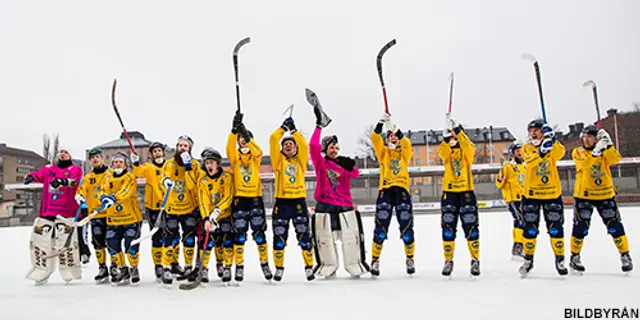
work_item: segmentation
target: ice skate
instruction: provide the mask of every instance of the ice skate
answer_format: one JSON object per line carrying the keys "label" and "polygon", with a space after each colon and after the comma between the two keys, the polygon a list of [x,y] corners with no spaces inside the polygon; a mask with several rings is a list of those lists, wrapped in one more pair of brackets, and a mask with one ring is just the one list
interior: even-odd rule
{"label": "ice skate", "polygon": [[565,257],[563,256],[556,256],[555,266],[557,271],[559,275],[564,276],[568,274],[568,271],[565,265]]}
{"label": "ice skate", "polygon": [[172,269],[166,268],[163,269],[162,277],[162,281],[163,285],[167,288],[171,288],[171,286],[173,282],[173,274],[171,270]]}
{"label": "ice skate", "polygon": [[276,267],[275,276],[274,274],[273,280],[277,281],[277,282],[281,281],[283,277],[284,269],[283,267]]}
{"label": "ice skate", "polygon": [[120,267],[122,268],[118,268],[117,272],[113,275],[112,274],[111,283],[112,286],[117,286],[129,284],[130,276],[128,267]]}
{"label": "ice skate", "polygon": [[156,279],[155,281],[158,283],[161,283],[162,281],[163,270],[163,266],[161,265],[155,265],[154,271]]}
{"label": "ice skate", "polygon": [[582,263],[580,254],[572,254],[570,260],[570,269],[574,274],[578,275],[582,275],[585,271],[586,269]]}
{"label": "ice skate", "polygon": [[172,265],[171,263],[171,271],[174,277],[181,276],[182,276],[185,274],[185,270],[177,263],[173,263]]}
{"label": "ice skate", "polygon": [[309,281],[313,281],[315,278],[314,272],[313,271],[313,267],[308,266],[306,267],[305,268],[305,275],[307,280]]}
{"label": "ice skate", "polygon": [[533,268],[533,257],[527,258],[526,256],[522,265],[519,269],[519,273],[520,273],[522,278],[526,277]]}
{"label": "ice skate", "polygon": [[411,276],[412,275],[415,273],[415,261],[412,259],[406,259],[405,266],[406,264],[406,273]]}
{"label": "ice skate", "polygon": [[268,262],[265,262],[261,263],[261,268],[264,276],[266,280],[270,281],[273,277],[273,275],[269,266]]}
{"label": "ice skate", "polygon": [[480,271],[480,263],[478,259],[472,259],[470,265],[470,273],[472,277],[476,277],[480,276],[481,272]]}
{"label": "ice skate", "polygon": [[201,283],[205,284],[209,283],[209,281],[208,268],[203,268],[200,274]]}
{"label": "ice skate", "polygon": [[512,260],[522,260],[524,257],[524,253],[523,249],[524,249],[523,245],[520,243],[514,243],[512,249],[511,253],[512,255]]}
{"label": "ice skate", "polygon": [[622,265],[621,268],[624,273],[629,274],[633,269],[633,264],[629,253],[628,252],[621,255],[621,261]]}
{"label": "ice skate", "polygon": [[224,267],[223,264],[219,263],[217,265],[216,263],[216,268],[217,274],[220,279],[222,279],[224,271]]}
{"label": "ice skate", "polygon": [[242,265],[236,265],[235,270],[235,274],[234,278],[236,282],[242,282],[244,278],[244,266]]}
{"label": "ice skate", "polygon": [[371,267],[370,271],[372,276],[374,277],[378,277],[380,275],[379,264],[379,260],[373,260],[371,264]]}
{"label": "ice skate", "polygon": [[454,264],[453,260],[445,260],[445,263],[442,270],[441,274],[446,278],[450,278],[453,270]]}
{"label": "ice skate", "polygon": [[99,270],[97,275],[94,277],[94,281],[98,284],[100,284],[108,282],[109,278],[109,271],[106,265],[104,264],[103,264],[99,266]]}
{"label": "ice skate", "polygon": [[231,268],[229,267],[224,267],[223,272],[222,281],[225,286],[228,286],[231,280]]}
{"label": "ice skate", "polygon": [[130,277],[131,281],[131,283],[135,285],[139,283],[140,281],[140,277],[138,267],[131,267],[129,270]]}
{"label": "ice skate", "polygon": [[86,254],[82,254],[81,257],[81,263],[84,264],[88,264],[90,261],[90,255]]}

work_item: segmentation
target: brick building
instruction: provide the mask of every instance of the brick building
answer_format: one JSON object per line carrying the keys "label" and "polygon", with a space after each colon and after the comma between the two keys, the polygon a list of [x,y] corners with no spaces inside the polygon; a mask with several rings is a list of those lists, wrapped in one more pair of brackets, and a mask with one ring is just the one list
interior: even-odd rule
{"label": "brick building", "polygon": [[39,200],[32,191],[24,190],[13,190],[9,191],[4,188],[4,184],[23,183],[25,176],[38,170],[47,163],[47,160],[38,154],[32,151],[9,147],[4,143],[0,143],[0,204],[4,202],[14,202],[14,205],[24,207],[34,208]]}

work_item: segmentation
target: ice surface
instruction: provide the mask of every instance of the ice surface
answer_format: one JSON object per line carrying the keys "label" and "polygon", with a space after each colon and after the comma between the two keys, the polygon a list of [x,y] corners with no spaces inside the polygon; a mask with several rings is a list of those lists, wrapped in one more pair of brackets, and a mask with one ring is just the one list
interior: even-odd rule
{"label": "ice surface", "polygon": [[[529,278],[521,279],[517,271],[521,263],[510,258],[512,222],[509,212],[485,212],[480,218],[482,276],[475,280],[469,277],[469,257],[465,241],[459,227],[453,278],[447,282],[439,275],[443,262],[439,215],[419,215],[415,217],[417,273],[410,279],[405,273],[403,245],[398,236],[397,221],[392,222],[390,238],[385,244],[381,259],[381,276],[374,280],[368,275],[358,280],[351,280],[343,269],[339,270],[337,279],[307,282],[304,276],[301,253],[291,233],[285,257],[285,276],[281,283],[270,285],[263,279],[259,266],[255,244],[247,241],[245,265],[246,278],[240,287],[221,287],[214,270],[210,274],[212,281],[208,287],[189,291],[178,290],[176,284],[170,291],[155,284],[148,240],[141,245],[141,284],[137,287],[114,287],[92,283],[97,270],[93,255],[91,263],[83,268],[84,281],[65,284],[56,271],[46,286],[36,287],[24,277],[29,268],[28,242],[30,227],[0,228],[0,246],[2,254],[0,271],[0,319],[154,319],[193,319],[197,317],[216,319],[338,319],[352,317],[359,319],[394,319],[399,317],[411,319],[490,319],[500,315],[516,319],[563,319],[565,308],[640,308],[640,278],[637,273],[626,276],[621,272],[618,252],[599,218],[595,213],[591,230],[583,249],[583,261],[587,269],[586,275],[559,277],[554,269],[552,253],[545,227],[541,226],[543,234],[539,236],[534,268]],[[631,252],[638,268],[640,257],[633,249],[640,248],[640,207],[621,207],[622,218],[630,241]],[[567,209],[565,226],[566,250],[568,258],[572,211]],[[369,251],[374,219],[366,217],[364,223]]]}

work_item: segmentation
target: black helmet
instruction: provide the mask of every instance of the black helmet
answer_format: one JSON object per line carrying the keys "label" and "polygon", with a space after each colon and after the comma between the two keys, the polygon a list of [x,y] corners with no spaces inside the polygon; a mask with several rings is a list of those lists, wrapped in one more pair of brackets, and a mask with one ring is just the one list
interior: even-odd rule
{"label": "black helmet", "polygon": [[151,153],[154,149],[159,148],[163,150],[163,154],[166,148],[166,147],[163,143],[159,142],[153,142],[149,147],[149,152]]}
{"label": "black helmet", "polygon": [[521,141],[515,141],[514,143],[510,145],[508,149],[510,154],[514,154],[515,150],[522,148],[523,145]]}
{"label": "black helmet", "polygon": [[104,159],[104,152],[99,148],[93,148],[88,152],[89,160],[92,156],[96,155],[100,155],[100,157]]}
{"label": "black helmet", "polygon": [[542,129],[545,123],[544,122],[542,119],[534,119],[528,124],[527,128],[528,130],[532,128]]}
{"label": "black helmet", "polygon": [[587,125],[582,131],[582,135],[586,135],[586,134],[590,135],[597,136],[599,129],[598,127],[592,124],[591,125]]}
{"label": "black helmet", "polygon": [[322,152],[326,153],[326,152],[328,148],[331,144],[337,144],[338,142],[338,137],[335,135],[330,135],[332,136],[327,136],[323,137],[321,144],[322,146]]}
{"label": "black helmet", "polygon": [[211,148],[207,148],[202,151],[201,155],[203,162],[207,160],[213,160],[217,162],[219,165],[222,161],[222,157],[220,153],[218,151]]}

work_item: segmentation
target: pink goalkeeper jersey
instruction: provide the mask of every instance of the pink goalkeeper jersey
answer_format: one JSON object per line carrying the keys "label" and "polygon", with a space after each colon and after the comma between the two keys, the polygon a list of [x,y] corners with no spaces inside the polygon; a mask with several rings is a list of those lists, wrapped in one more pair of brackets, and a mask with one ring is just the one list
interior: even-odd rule
{"label": "pink goalkeeper jersey", "polygon": [[54,217],[58,215],[67,218],[74,218],[78,205],[74,199],[78,186],[61,186],[57,189],[53,189],[50,184],[55,178],[62,178],[73,179],[79,184],[82,178],[82,170],[79,166],[73,165],[63,169],[53,164],[48,164],[36,172],[30,174],[34,179],[34,181],[39,182],[43,184],[42,197],[42,201],[39,213],[40,217]]}
{"label": "pink goalkeeper jersey", "polygon": [[322,149],[320,141],[321,131],[320,127],[317,126],[309,142],[310,155],[316,174],[316,186],[313,198],[317,201],[332,205],[349,207],[353,206],[350,190],[351,189],[350,180],[359,177],[359,171],[356,166],[350,171],[343,168],[333,161],[325,159],[322,154]]}

